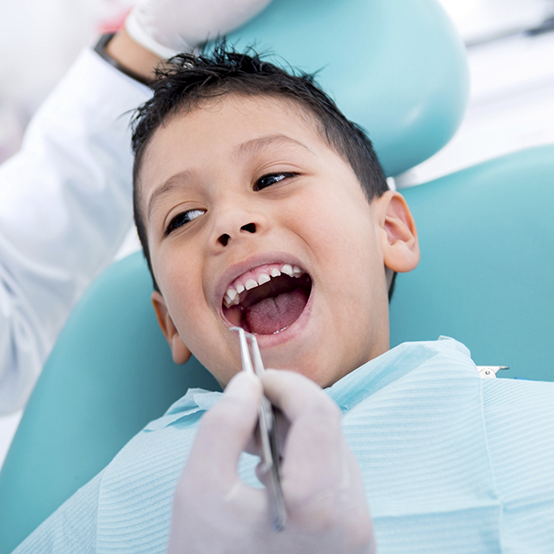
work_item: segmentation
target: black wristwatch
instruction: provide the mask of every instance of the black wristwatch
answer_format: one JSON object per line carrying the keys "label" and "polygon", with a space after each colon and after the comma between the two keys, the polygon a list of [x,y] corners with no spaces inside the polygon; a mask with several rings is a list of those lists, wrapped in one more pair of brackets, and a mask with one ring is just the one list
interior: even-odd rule
{"label": "black wristwatch", "polygon": [[94,51],[108,63],[124,74],[145,85],[150,86],[152,81],[147,79],[122,65],[118,61],[108,54],[106,47],[116,33],[109,33],[101,36],[94,48]]}

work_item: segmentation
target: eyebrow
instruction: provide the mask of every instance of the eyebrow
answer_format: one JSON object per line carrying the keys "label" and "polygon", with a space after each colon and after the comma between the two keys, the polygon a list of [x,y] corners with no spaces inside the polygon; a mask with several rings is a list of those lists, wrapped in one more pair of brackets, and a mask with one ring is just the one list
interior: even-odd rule
{"label": "eyebrow", "polygon": [[[255,138],[239,145],[232,152],[233,157],[240,157],[246,154],[253,153],[257,153],[268,147],[281,144],[288,145],[299,146],[307,151],[312,152],[305,144],[283,134],[275,134],[266,136]],[[147,218],[150,221],[152,211],[157,203],[164,197],[183,185],[193,177],[195,171],[189,170],[185,170],[175,174],[167,179],[160,187],[155,190],[149,200],[147,208]]]}
{"label": "eyebrow", "polygon": [[163,197],[168,195],[176,189],[181,187],[187,183],[192,177],[194,173],[192,170],[184,170],[177,173],[168,178],[163,184],[154,191],[148,202],[147,211],[147,217],[150,222],[151,214],[155,206]]}
{"label": "eyebrow", "polygon": [[278,144],[299,146],[308,151],[312,152],[305,144],[284,134],[276,134],[255,138],[239,145],[235,148],[233,154],[239,156],[249,153],[256,153],[269,146],[278,145]]}

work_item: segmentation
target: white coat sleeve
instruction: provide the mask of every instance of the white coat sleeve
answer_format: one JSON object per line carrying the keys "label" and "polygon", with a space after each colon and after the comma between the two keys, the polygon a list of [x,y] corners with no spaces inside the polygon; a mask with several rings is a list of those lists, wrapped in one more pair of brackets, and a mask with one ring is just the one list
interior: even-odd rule
{"label": "white coat sleeve", "polygon": [[129,123],[132,110],[150,96],[149,89],[118,72],[91,50],[85,50],[70,71],[34,116],[27,130],[21,151],[0,166],[0,415],[15,411],[24,405],[59,332],[75,303],[89,283],[111,262],[132,224],[132,159]]}

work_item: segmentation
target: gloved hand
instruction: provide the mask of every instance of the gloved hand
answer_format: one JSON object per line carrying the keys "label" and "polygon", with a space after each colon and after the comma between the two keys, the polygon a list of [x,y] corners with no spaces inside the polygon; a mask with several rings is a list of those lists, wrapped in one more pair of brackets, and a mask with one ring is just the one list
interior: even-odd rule
{"label": "gloved hand", "polygon": [[269,4],[271,0],[139,0],[127,18],[125,24],[126,30],[135,41],[161,58],[166,59],[180,52],[191,51],[197,46],[208,39],[213,39],[238,27],[251,18]]}
{"label": "gloved hand", "polygon": [[[355,459],[342,433],[340,411],[330,398],[316,385],[301,375],[285,371],[268,370],[262,379],[241,372],[231,380],[220,402],[203,417],[190,455],[176,488],[168,553],[196,554],[220,552],[243,554],[279,553],[296,554],[371,554],[375,552],[374,534],[363,482]],[[237,463],[240,454],[251,441],[257,421],[259,404],[262,397],[262,381],[265,394],[282,412],[288,423],[282,448],[281,479],[288,520],[284,530],[278,533],[272,527],[266,491],[247,487],[237,475]]]}

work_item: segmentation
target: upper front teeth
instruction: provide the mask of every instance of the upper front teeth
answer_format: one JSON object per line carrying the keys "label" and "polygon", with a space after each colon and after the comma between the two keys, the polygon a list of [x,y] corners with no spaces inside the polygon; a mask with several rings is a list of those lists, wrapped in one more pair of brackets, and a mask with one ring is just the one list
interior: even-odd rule
{"label": "upper front teeth", "polygon": [[227,290],[224,297],[224,303],[226,308],[239,304],[239,295],[245,290],[250,290],[271,280],[271,278],[280,276],[281,274],[285,274],[291,277],[300,277],[304,272],[300,267],[287,264],[283,264],[280,268],[275,266],[265,271],[261,271],[256,278],[250,277],[243,283],[237,280]]}
{"label": "upper front teeth", "polygon": [[235,289],[231,288],[229,288],[226,294],[226,301],[228,298],[229,302],[233,302],[238,296],[239,294]]}
{"label": "upper front teeth", "polygon": [[258,280],[258,285],[260,285],[270,281],[271,279],[271,277],[270,276],[263,273],[259,275]]}
{"label": "upper front teeth", "polygon": [[291,265],[287,264],[286,264],[282,266],[281,271],[283,273],[291,277],[293,276],[293,269]]}

